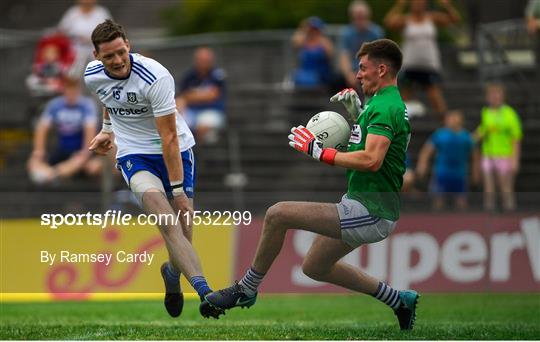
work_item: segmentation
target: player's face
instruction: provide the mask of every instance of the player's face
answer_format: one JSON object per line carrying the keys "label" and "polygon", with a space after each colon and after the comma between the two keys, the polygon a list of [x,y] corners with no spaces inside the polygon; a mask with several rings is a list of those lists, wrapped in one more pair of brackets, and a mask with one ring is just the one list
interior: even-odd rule
{"label": "player's face", "polygon": [[128,41],[119,37],[109,42],[99,44],[99,51],[94,51],[94,56],[102,62],[107,72],[114,77],[121,78],[127,77],[130,71],[130,60],[129,56],[130,46]]}
{"label": "player's face", "polygon": [[368,96],[371,96],[376,93],[379,87],[380,77],[378,66],[374,61],[370,60],[366,54],[360,58],[359,66],[359,70],[356,77],[360,82],[362,89],[363,93]]}

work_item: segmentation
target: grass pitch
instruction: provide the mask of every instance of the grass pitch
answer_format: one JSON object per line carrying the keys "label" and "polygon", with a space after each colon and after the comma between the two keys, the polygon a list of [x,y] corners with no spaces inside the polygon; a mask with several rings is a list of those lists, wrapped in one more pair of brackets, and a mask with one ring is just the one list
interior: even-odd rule
{"label": "grass pitch", "polygon": [[540,338],[540,296],[536,294],[473,294],[453,295],[427,294],[420,298],[417,321],[413,332],[400,332],[397,321],[389,308],[372,298],[360,295],[283,295],[261,296],[256,305],[246,311],[236,307],[218,320],[206,320],[198,314],[198,300],[187,300],[181,318],[169,318],[160,301],[115,302],[1,303],[0,339],[49,339],[106,340],[201,339],[225,340],[232,339],[305,339],[316,340],[337,339],[341,340],[354,339],[438,339],[509,340],[516,339],[535,340]]}

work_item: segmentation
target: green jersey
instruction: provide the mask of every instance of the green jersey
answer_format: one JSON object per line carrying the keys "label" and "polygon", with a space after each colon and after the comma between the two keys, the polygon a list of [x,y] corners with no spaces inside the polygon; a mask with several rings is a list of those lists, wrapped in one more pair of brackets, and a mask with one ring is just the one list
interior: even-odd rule
{"label": "green jersey", "polygon": [[365,150],[366,138],[368,134],[382,135],[388,138],[391,142],[381,168],[375,172],[347,169],[348,185],[348,197],[359,201],[366,207],[371,215],[394,221],[399,218],[400,202],[399,193],[401,189],[405,167],[406,151],[410,138],[410,128],[405,105],[396,86],[389,86],[379,90],[366,104],[351,132],[348,150],[349,152]]}

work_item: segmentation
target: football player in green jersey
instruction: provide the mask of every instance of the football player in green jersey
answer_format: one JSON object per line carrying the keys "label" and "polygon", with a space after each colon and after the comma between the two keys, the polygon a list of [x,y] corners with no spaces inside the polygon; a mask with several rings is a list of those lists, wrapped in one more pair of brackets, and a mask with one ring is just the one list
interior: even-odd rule
{"label": "football player in green jersey", "polygon": [[304,261],[303,272],[313,279],[330,283],[373,296],[393,309],[403,330],[412,329],[419,295],[413,290],[397,290],[365,273],[359,269],[339,260],[360,245],[374,243],[385,239],[394,229],[399,216],[399,194],[405,169],[405,155],[410,136],[410,127],[405,106],[397,89],[397,75],[402,65],[402,54],[397,44],[387,38],[363,44],[357,55],[359,62],[358,79],[365,95],[370,98],[363,109],[355,90],[345,89],[330,99],[341,102],[355,119],[347,152],[339,152],[334,149],[322,147],[322,143],[307,129],[302,126],[292,128],[289,138],[292,147],[322,162],[347,169],[348,190],[339,204],[304,202],[280,202],[269,208],[265,216],[262,234],[253,263],[239,283],[206,296],[202,304],[222,309],[229,309],[237,306],[248,307],[255,303],[258,287],[280,251],[288,229],[304,229],[318,234]]}

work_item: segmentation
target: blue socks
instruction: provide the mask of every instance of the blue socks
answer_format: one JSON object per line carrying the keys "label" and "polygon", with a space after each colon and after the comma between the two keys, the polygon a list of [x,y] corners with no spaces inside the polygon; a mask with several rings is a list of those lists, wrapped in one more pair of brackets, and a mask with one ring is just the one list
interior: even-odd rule
{"label": "blue socks", "polygon": [[169,261],[164,269],[164,275],[166,279],[166,292],[169,293],[180,293],[180,282],[179,284],[180,273],[175,270],[172,266],[170,262]]}
{"label": "blue socks", "polygon": [[195,276],[190,279],[190,283],[195,290],[196,290],[201,300],[204,300],[204,296],[212,291],[208,285],[206,280],[204,276]]}

